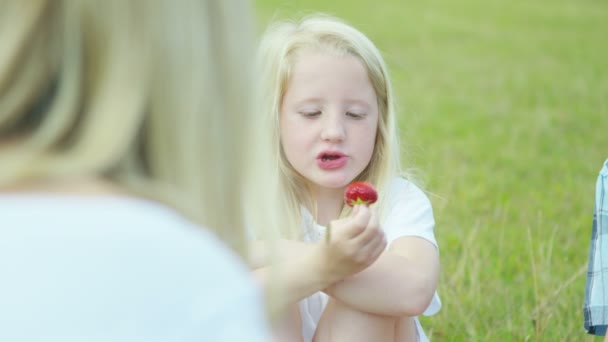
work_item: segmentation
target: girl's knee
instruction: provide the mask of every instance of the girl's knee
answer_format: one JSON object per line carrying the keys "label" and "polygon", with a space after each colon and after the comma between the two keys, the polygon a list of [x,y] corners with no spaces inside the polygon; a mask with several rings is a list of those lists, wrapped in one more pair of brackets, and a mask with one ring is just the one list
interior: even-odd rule
{"label": "girl's knee", "polygon": [[399,318],[363,312],[347,306],[335,300],[330,300],[321,318],[315,334],[314,342],[335,341],[395,341],[395,337],[397,330],[397,325]]}
{"label": "girl's knee", "polygon": [[274,342],[303,342],[301,317],[298,303],[289,307],[283,315],[275,320],[272,325],[272,329],[274,340]]}
{"label": "girl's knee", "polygon": [[396,325],[395,337],[395,341],[404,342],[416,342],[418,339],[418,335],[415,320],[413,317],[404,317],[399,319]]}

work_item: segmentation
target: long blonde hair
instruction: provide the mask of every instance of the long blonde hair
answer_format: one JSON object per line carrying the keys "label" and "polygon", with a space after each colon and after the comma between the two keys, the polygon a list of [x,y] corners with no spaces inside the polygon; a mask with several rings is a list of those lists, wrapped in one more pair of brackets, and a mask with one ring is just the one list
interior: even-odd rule
{"label": "long blonde hair", "polygon": [[[392,88],[386,65],[378,49],[364,34],[339,19],[325,15],[320,14],[308,16],[298,21],[280,21],[270,25],[264,34],[258,49],[258,67],[261,93],[257,97],[259,104],[258,110],[265,124],[263,136],[272,137],[267,141],[276,160],[278,192],[283,194],[288,223],[281,225],[283,229],[282,234],[289,237],[300,237],[302,220],[301,210],[303,206],[314,212],[315,204],[302,178],[290,164],[283,151],[280,141],[280,127],[279,120],[281,103],[291,76],[291,72],[298,53],[304,50],[312,50],[339,56],[351,55],[359,59],[365,67],[377,97],[379,110],[378,130],[372,158],[368,166],[356,179],[372,182],[378,188],[381,199],[392,177],[403,174],[399,165],[400,152]],[[384,206],[380,201],[381,212]]]}
{"label": "long blonde hair", "polygon": [[141,1],[119,0],[5,0],[0,3],[0,143],[0,187],[31,180],[68,180],[75,177],[92,176],[108,179],[133,192],[157,199],[177,208],[191,219],[212,229],[235,250],[245,253],[245,241],[241,203],[245,147],[250,116],[250,76],[247,59],[253,49],[249,35],[252,30],[250,7],[246,0],[163,0]]}

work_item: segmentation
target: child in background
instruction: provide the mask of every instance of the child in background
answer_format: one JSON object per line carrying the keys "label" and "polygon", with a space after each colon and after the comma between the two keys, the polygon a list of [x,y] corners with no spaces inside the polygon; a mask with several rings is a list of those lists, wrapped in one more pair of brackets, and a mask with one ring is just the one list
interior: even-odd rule
{"label": "child in background", "polygon": [[[261,102],[257,143],[267,146],[275,156],[275,184],[259,184],[259,191],[277,192],[283,195],[282,207],[286,217],[277,253],[278,265],[268,265],[268,252],[260,233],[252,245],[252,265],[259,280],[268,287],[278,282],[283,290],[284,316],[274,327],[276,340],[288,341],[427,341],[416,316],[435,314],[441,306],[436,290],[439,272],[439,253],[434,234],[434,219],[431,204],[424,192],[401,171],[399,144],[393,94],[386,66],[377,48],[363,33],[335,18],[318,14],[296,22],[281,22],[271,25],[265,33],[259,48],[259,70],[262,84],[256,97]],[[372,206],[357,205],[352,210],[343,203],[343,191],[352,181],[368,181],[378,189],[379,201]],[[333,230],[328,243],[324,238],[329,225]]]}
{"label": "child in background", "polygon": [[601,336],[605,336],[604,341],[608,341],[608,336],[606,332],[608,324],[608,197],[608,160],[606,160],[597,178],[595,194],[595,201],[589,258],[589,262],[585,292],[584,311],[584,327],[589,334]]}

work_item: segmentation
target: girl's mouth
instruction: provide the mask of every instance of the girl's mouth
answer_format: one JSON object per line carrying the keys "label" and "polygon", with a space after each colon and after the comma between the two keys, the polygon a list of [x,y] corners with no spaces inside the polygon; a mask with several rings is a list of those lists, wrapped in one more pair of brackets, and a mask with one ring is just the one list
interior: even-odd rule
{"label": "girl's mouth", "polygon": [[325,170],[336,169],[343,167],[347,161],[347,156],[340,152],[327,151],[320,153],[317,157],[317,163],[320,168]]}
{"label": "girl's mouth", "polygon": [[333,160],[335,160],[341,157],[337,155],[325,155],[320,158],[324,161]]}

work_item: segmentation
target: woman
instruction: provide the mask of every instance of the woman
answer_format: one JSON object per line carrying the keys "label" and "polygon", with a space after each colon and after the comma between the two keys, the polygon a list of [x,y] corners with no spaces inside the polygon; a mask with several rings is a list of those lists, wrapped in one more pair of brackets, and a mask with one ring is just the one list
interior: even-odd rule
{"label": "woman", "polygon": [[266,341],[268,336],[260,297],[239,257],[223,244],[245,254],[242,215],[239,204],[243,149],[248,117],[248,71],[242,53],[250,47],[250,12],[246,2],[235,0],[126,1],[122,0],[46,0],[29,1],[13,0],[0,3],[0,216],[2,220],[0,227],[0,340],[115,341]]}

